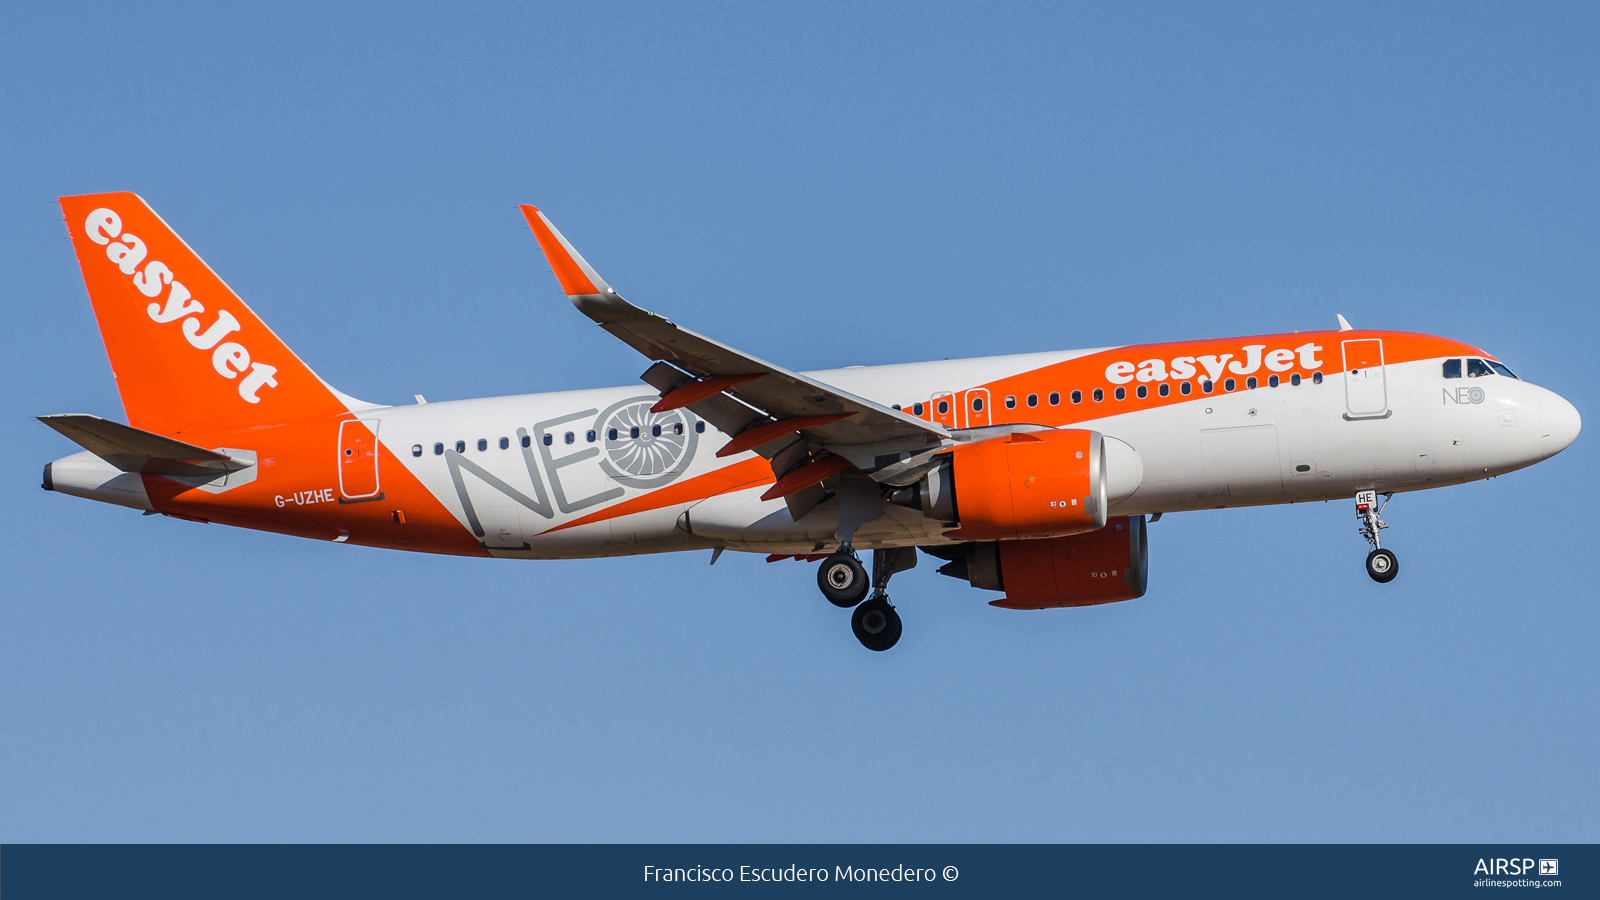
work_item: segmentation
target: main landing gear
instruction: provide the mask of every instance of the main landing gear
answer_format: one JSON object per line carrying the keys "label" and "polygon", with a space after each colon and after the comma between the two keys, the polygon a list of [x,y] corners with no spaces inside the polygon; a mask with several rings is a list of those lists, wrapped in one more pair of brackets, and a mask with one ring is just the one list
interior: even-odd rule
{"label": "main landing gear", "polygon": [[902,633],[902,620],[889,601],[886,594],[875,594],[870,600],[859,605],[851,615],[851,630],[863,646],[870,650],[881,651],[889,649],[897,643]]}
{"label": "main landing gear", "polygon": [[850,546],[846,543],[841,549],[823,561],[818,571],[818,582],[824,596],[835,605],[844,608],[854,607],[851,620],[852,631],[863,646],[874,651],[883,651],[895,646],[902,634],[902,621],[887,596],[887,585],[892,574],[915,567],[916,548],[898,548],[873,551],[872,596],[863,603],[869,587],[865,569]]}
{"label": "main landing gear", "polygon": [[1377,503],[1376,491],[1366,490],[1357,493],[1355,498],[1356,514],[1361,523],[1358,533],[1365,538],[1372,548],[1366,559],[1367,574],[1375,581],[1382,584],[1391,581],[1398,575],[1398,560],[1393,552],[1380,546],[1380,531],[1390,526],[1381,520],[1381,513],[1393,495],[1392,491],[1385,493],[1381,504]]}
{"label": "main landing gear", "polygon": [[868,577],[864,567],[850,547],[846,546],[824,560],[818,571],[818,584],[822,593],[831,603],[841,608],[852,608],[859,604],[866,595],[869,587]]}

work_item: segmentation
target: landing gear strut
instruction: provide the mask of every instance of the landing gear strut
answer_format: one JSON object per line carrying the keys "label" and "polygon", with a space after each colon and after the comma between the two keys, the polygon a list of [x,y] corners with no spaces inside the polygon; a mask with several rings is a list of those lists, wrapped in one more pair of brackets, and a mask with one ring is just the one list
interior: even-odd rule
{"label": "landing gear strut", "polygon": [[887,586],[893,574],[912,568],[916,563],[916,548],[894,548],[873,550],[873,592],[871,598],[856,608],[851,619],[852,631],[863,646],[874,651],[883,651],[895,646],[902,634],[901,618],[889,601]]}
{"label": "landing gear strut", "polygon": [[[902,632],[902,621],[888,598],[887,586],[892,574],[915,567],[916,561],[916,548],[877,549],[873,551],[872,577],[869,584],[866,571],[850,544],[846,543],[823,561],[818,572],[819,587],[826,598],[836,606],[854,609],[851,619],[852,631],[863,646],[875,651],[887,650],[897,644]],[[861,602],[871,587],[872,597]]]}
{"label": "landing gear strut", "polygon": [[1381,513],[1393,495],[1392,491],[1385,493],[1381,504],[1377,503],[1376,491],[1366,490],[1357,493],[1355,500],[1357,516],[1361,523],[1358,533],[1367,540],[1372,549],[1366,559],[1367,574],[1377,583],[1387,583],[1398,575],[1398,561],[1394,552],[1380,547],[1380,531],[1390,526],[1381,520]]}

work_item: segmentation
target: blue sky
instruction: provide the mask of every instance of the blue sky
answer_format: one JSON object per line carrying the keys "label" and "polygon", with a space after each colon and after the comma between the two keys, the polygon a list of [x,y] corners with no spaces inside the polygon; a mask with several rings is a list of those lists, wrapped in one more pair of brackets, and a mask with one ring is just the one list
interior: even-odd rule
{"label": "blue sky", "polygon": [[567,304],[515,206],[537,203],[624,296],[747,351],[798,369],[1322,328],[1340,311],[1357,325],[1441,333],[1483,346],[1600,422],[1594,371],[1600,194],[1600,13],[1594,5],[915,5],[209,6],[10,4],[0,10],[0,250],[9,323],[1,334],[0,841],[1600,841],[1600,678],[1595,435],[1538,467],[1484,483],[1397,497],[1387,515],[1403,572],[1387,587],[1368,581],[1349,503],[1171,515],[1151,528],[1151,590],[1141,601],[1081,610],[1008,613],[924,561],[894,582],[906,636],[892,653],[864,652],[805,566],[731,554],[536,563],[427,558],[184,523],[40,491],[41,465],[76,449],[30,416],[59,412],[122,413],[55,196],[136,190],[328,381],[365,400],[407,402],[633,383],[645,363]]}

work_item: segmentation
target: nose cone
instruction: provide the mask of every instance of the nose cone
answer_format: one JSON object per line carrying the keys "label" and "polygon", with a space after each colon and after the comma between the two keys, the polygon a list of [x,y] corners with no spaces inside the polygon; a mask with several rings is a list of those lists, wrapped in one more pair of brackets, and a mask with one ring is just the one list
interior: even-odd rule
{"label": "nose cone", "polygon": [[1573,442],[1581,430],[1581,418],[1575,407],[1569,402],[1553,392],[1547,392],[1540,400],[1541,451],[1546,458],[1560,452]]}

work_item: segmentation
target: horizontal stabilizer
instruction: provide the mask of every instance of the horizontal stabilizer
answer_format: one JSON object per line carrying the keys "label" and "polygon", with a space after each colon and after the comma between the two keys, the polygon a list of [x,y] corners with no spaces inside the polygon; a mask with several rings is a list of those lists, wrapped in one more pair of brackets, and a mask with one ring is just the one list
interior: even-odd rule
{"label": "horizontal stabilizer", "polygon": [[64,414],[38,417],[41,421],[123,472],[169,475],[202,475],[243,468],[252,464],[227,455],[99,417],[85,414]]}

